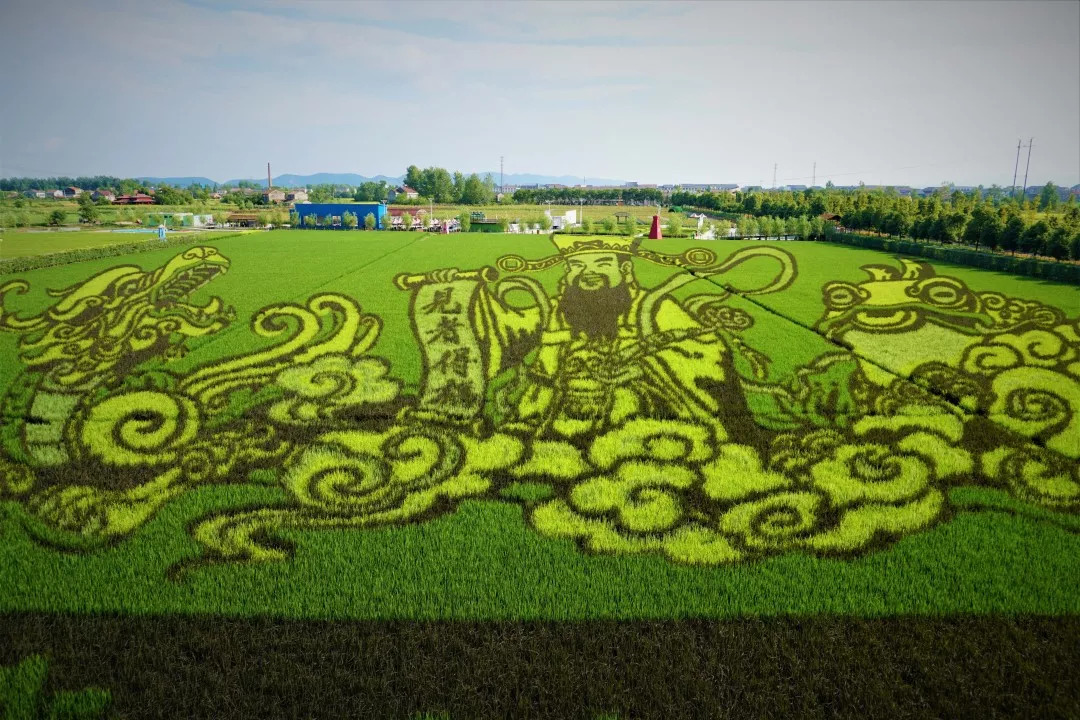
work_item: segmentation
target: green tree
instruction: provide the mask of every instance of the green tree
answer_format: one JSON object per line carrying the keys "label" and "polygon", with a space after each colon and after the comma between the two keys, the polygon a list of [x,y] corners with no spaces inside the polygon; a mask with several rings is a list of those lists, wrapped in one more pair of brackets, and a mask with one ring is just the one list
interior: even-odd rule
{"label": "green tree", "polygon": [[1046,241],[1046,249],[1045,254],[1059,261],[1069,256],[1069,234],[1067,229],[1061,226],[1053,228],[1048,234]]}
{"label": "green tree", "polygon": [[474,173],[468,176],[464,181],[460,200],[463,204],[470,205],[487,205],[492,203],[494,199],[494,195],[492,189]]}
{"label": "green tree", "polygon": [[316,227],[316,216],[313,214],[308,214],[303,217],[303,226],[306,228],[312,228]]}
{"label": "green tree", "polygon": [[92,223],[98,219],[98,209],[91,198],[89,193],[85,192],[78,197],[78,207],[79,221],[82,223]]}
{"label": "green tree", "polygon": [[[365,215],[364,220],[364,226],[366,230],[374,230],[377,222],[374,213],[370,212]],[[388,218],[391,216],[387,215],[383,218]]]}
{"label": "green tree", "polygon": [[988,249],[993,250],[999,247],[1004,226],[998,214],[992,212],[988,216],[983,224],[979,242]]}
{"label": "green tree", "polygon": [[551,230],[552,224],[552,219],[546,214],[540,216],[539,220],[540,228],[546,232]]}
{"label": "green tree", "polygon": [[408,186],[419,192],[423,185],[422,171],[415,165],[411,165],[407,168],[403,182],[407,186]]}
{"label": "green tree", "polygon": [[55,226],[63,225],[66,221],[66,213],[60,209],[56,209],[51,212],[48,217],[48,225]]}
{"label": "green tree", "polygon": [[1043,220],[1039,220],[1026,228],[1021,238],[1020,247],[1022,251],[1038,255],[1042,254],[1049,231],[1049,225]]}
{"label": "green tree", "polygon": [[614,233],[616,229],[616,223],[612,217],[605,217],[601,222],[601,227],[605,233]]}
{"label": "green tree", "polygon": [[623,231],[626,236],[633,237],[637,235],[637,224],[636,219],[631,215],[623,225]]}
{"label": "green tree", "polygon": [[811,236],[813,231],[811,222],[805,215],[799,217],[796,227],[796,234],[800,240],[808,240]]}
{"label": "green tree", "polygon": [[1073,230],[1069,238],[1068,246],[1070,259],[1074,261],[1080,261],[1080,229]]}
{"label": "green tree", "polygon": [[960,238],[967,222],[967,215],[962,212],[952,212],[944,217],[942,227],[942,241],[949,243],[956,243]]}
{"label": "green tree", "polygon": [[1003,250],[1013,253],[1020,247],[1022,236],[1025,230],[1025,224],[1021,217],[1017,215],[1012,215],[1005,224],[1003,229],[999,237],[999,247]]}
{"label": "green tree", "polygon": [[671,213],[667,219],[665,232],[672,237],[680,237],[683,225],[683,217],[678,213]]}
{"label": "green tree", "polygon": [[592,223],[590,219],[586,217],[583,217],[580,224],[581,231],[585,234],[590,234],[593,230]]}
{"label": "green tree", "polygon": [[467,211],[461,213],[458,217],[460,230],[463,232],[468,232],[471,228],[471,214]]}
{"label": "green tree", "polygon": [[1060,200],[1057,189],[1052,182],[1048,182],[1043,187],[1040,193],[1039,200],[1039,209],[1042,211],[1050,211],[1058,207]]}
{"label": "green tree", "polygon": [[294,209],[289,212],[288,218],[289,224],[294,228],[298,226],[299,222],[299,215]]}
{"label": "green tree", "polygon": [[349,211],[345,211],[342,216],[343,225],[348,229],[355,229],[358,224],[357,214]]}

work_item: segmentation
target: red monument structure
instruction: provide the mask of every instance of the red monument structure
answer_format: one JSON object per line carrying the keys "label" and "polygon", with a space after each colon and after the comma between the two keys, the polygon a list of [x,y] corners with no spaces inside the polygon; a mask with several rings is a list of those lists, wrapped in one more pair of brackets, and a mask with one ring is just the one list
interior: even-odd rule
{"label": "red monument structure", "polygon": [[652,217],[651,227],[649,237],[651,239],[662,239],[662,233],[660,221],[660,216],[657,214]]}

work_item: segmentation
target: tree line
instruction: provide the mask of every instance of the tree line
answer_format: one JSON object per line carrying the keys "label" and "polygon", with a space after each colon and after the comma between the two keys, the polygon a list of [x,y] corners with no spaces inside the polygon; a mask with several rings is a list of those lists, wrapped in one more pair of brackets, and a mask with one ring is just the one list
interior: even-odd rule
{"label": "tree line", "polygon": [[1049,182],[1035,199],[1013,198],[1000,194],[986,197],[979,190],[964,192],[946,187],[925,197],[904,196],[891,189],[858,189],[812,188],[801,192],[771,191],[728,194],[712,193],[673,193],[670,198],[672,204],[739,216],[789,218],[830,218],[846,229],[948,244],[965,244],[978,249],[998,250],[1014,253],[1018,251],[1058,259],[1080,259],[1080,206],[1074,194],[1062,205],[1056,188]]}

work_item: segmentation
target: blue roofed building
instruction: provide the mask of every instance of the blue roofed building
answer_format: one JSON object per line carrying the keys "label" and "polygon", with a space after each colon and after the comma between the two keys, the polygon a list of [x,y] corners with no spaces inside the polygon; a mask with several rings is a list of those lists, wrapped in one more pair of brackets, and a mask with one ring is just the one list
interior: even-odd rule
{"label": "blue roofed building", "polygon": [[321,229],[344,229],[343,217],[345,212],[351,212],[357,216],[357,227],[363,229],[365,215],[374,214],[377,228],[383,229],[384,217],[389,219],[386,204],[379,202],[353,202],[349,203],[296,203],[292,209],[298,214],[298,222],[301,227],[309,227],[305,222],[305,217],[314,216],[314,227]]}

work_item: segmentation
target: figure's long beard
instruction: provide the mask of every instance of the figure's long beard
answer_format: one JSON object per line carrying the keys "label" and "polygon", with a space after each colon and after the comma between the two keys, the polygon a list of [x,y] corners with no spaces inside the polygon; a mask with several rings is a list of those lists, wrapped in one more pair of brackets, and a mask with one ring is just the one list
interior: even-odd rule
{"label": "figure's long beard", "polygon": [[573,333],[583,333],[590,339],[614,339],[618,333],[618,321],[620,316],[628,312],[632,303],[632,297],[628,285],[624,282],[613,288],[609,287],[595,290],[583,290],[575,285],[569,285],[563,290],[558,308]]}

